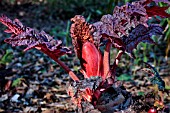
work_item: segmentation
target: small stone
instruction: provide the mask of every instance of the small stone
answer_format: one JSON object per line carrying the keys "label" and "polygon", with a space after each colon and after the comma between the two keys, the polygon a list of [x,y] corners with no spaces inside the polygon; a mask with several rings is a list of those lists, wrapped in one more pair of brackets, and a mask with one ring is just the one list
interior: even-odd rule
{"label": "small stone", "polygon": [[2,95],[0,98],[0,102],[2,102],[8,99],[8,95],[6,94]]}
{"label": "small stone", "polygon": [[11,102],[19,102],[18,98],[21,96],[19,94],[15,94],[11,99]]}
{"label": "small stone", "polygon": [[29,98],[33,97],[34,90],[31,88],[27,90],[29,91],[26,92],[25,98]]}

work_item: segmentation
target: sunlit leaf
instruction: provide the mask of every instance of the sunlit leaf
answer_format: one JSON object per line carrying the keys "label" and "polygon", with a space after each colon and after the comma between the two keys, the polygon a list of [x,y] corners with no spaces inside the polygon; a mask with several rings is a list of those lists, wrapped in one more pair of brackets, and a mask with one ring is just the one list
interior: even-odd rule
{"label": "sunlit leaf", "polygon": [[13,58],[13,54],[12,50],[6,50],[5,56],[4,54],[3,56],[0,60],[0,63],[4,64],[9,63],[11,62]]}
{"label": "sunlit leaf", "polygon": [[12,87],[16,87],[20,85],[24,79],[25,78],[19,78],[15,79],[12,83]]}
{"label": "sunlit leaf", "polygon": [[140,96],[144,96],[145,93],[141,91],[139,91],[138,94]]}
{"label": "sunlit leaf", "polygon": [[132,78],[133,77],[127,74],[121,74],[118,78],[117,76],[117,80],[122,81],[130,81]]}

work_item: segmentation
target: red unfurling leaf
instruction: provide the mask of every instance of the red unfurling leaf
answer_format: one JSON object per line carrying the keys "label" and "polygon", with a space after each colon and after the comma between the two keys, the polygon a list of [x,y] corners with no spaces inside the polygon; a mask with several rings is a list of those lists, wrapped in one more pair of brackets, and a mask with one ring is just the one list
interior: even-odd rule
{"label": "red unfurling leaf", "polygon": [[85,72],[86,73],[85,78],[90,78],[92,76],[101,76],[102,72],[102,56],[100,52],[94,45],[95,44],[89,43],[91,42],[87,42],[83,44],[82,51],[82,68]]}
{"label": "red unfurling leaf", "polygon": [[169,7],[164,7],[154,6],[150,7],[146,6],[145,8],[148,16],[150,17],[155,16],[159,16],[163,18],[170,17],[170,14],[166,13],[165,10],[166,10],[170,7],[168,6]]}
{"label": "red unfurling leaf", "polygon": [[101,76],[102,70],[101,72],[102,66],[102,56],[100,52],[100,50],[98,50],[96,45],[95,45],[93,33],[94,33],[96,29],[95,28],[93,25],[86,22],[84,17],[80,15],[76,15],[75,17],[70,20],[74,23],[72,23],[70,31],[71,33],[72,40],[74,47],[76,53],[80,61],[82,69],[81,71],[83,74],[85,78],[90,78],[92,76]]}
{"label": "red unfurling leaf", "polygon": [[63,43],[59,40],[56,40],[51,36],[47,34],[43,31],[39,32],[38,31],[28,27],[24,26],[23,25],[18,19],[16,19],[13,21],[8,18],[9,17],[3,16],[1,17],[0,18],[0,22],[8,27],[7,31],[6,29],[5,31],[12,34],[10,38],[6,39],[5,40],[5,41],[13,46],[19,46],[24,45],[28,47],[23,51],[25,51],[33,48],[37,48],[39,49],[43,52],[47,54],[51,52],[56,56],[54,57],[59,57],[65,54],[70,53],[70,52],[69,48],[63,47],[61,44]]}

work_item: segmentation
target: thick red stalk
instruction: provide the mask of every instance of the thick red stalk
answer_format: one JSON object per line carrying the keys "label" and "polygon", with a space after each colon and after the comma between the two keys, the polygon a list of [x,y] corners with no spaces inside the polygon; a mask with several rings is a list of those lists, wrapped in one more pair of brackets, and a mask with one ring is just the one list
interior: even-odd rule
{"label": "thick red stalk", "polygon": [[70,70],[63,62],[56,58],[57,59],[52,59],[55,61],[67,72],[74,81],[79,81],[78,77],[73,73],[74,72]]}
{"label": "thick red stalk", "polygon": [[72,71],[67,67],[69,66],[67,66],[55,56],[52,52],[46,51],[41,48],[35,48],[41,51],[46,54],[56,62],[65,70],[74,81],[80,81],[78,77],[72,72],[74,71]]}
{"label": "thick red stalk", "polygon": [[108,41],[105,48],[103,62],[103,76],[102,77],[104,81],[108,76],[110,76],[111,72],[110,74],[110,50],[112,45],[111,41]]}

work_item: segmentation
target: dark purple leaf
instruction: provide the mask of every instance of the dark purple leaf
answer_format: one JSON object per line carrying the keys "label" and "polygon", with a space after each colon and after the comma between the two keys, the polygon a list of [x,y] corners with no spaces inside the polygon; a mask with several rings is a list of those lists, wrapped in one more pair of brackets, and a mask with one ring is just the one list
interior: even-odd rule
{"label": "dark purple leaf", "polygon": [[122,38],[123,41],[126,46],[126,51],[129,55],[133,57],[133,52],[132,54],[133,49],[135,49],[140,42],[145,42],[153,44],[155,44],[155,43],[151,38],[152,35],[161,35],[163,30],[160,26],[155,24],[151,24],[148,28],[143,25],[139,24],[141,25],[139,25],[134,29],[132,31],[129,35],[128,37],[124,36]]}
{"label": "dark purple leaf", "polygon": [[129,35],[129,32],[133,27],[134,29],[137,25],[141,24],[147,27],[147,20],[148,20],[146,11],[143,5],[142,6],[142,2],[134,2],[131,4],[127,3],[126,5],[120,7],[116,6],[113,12],[113,15],[108,14],[103,16],[100,21],[93,24],[96,28],[97,30],[94,34],[95,37],[100,37],[95,39],[99,39],[102,37],[111,40],[112,43],[114,47],[119,48],[117,49],[125,50],[125,45],[120,37],[127,36]]}
{"label": "dark purple leaf", "polygon": [[94,36],[99,37],[101,40],[101,37],[105,38],[106,37],[112,42],[113,46],[119,49],[124,50],[132,57],[133,56],[132,52],[135,47],[139,44],[137,43],[143,42],[154,43],[154,42],[150,37],[153,35],[160,35],[162,31],[162,27],[161,29],[158,25],[151,25],[149,26],[147,22],[149,18],[148,17],[156,15],[164,17],[168,17],[170,15],[165,12],[165,9],[166,11],[167,7],[162,7],[162,8],[155,6],[153,7],[157,7],[156,9],[148,10],[150,8],[143,3],[147,3],[148,4],[152,1],[146,0],[142,0],[144,1],[138,1],[130,3],[128,3],[125,5],[120,7],[116,6],[113,12],[113,16],[108,14],[103,16],[100,21],[93,24],[96,27],[97,31],[96,31]]}
{"label": "dark purple leaf", "polygon": [[131,28],[135,28],[137,25],[141,24],[147,27],[148,26],[147,24],[147,20],[148,20],[146,11],[144,7],[141,2],[134,2],[131,4],[127,3],[126,5],[120,7],[116,6],[113,12],[114,24],[114,32],[118,34],[121,37],[125,35],[126,36],[128,36],[129,32],[130,29],[131,31]]}
{"label": "dark purple leaf", "polygon": [[62,46],[62,42],[60,40],[56,40],[51,36],[47,34],[43,31],[39,32],[38,31],[28,27],[22,25],[22,23],[17,19],[16,19],[13,21],[12,21],[8,18],[6,16],[2,16],[0,19],[0,22],[8,27],[9,28],[5,31],[8,33],[10,33],[12,34],[10,38],[6,39],[5,40],[5,41],[13,46],[20,46],[24,45],[28,47],[27,48],[23,50],[26,51],[33,48],[37,48],[41,50],[46,53],[53,52],[53,54],[57,57],[59,57],[64,54],[70,53],[70,50],[67,48]]}
{"label": "dark purple leaf", "polygon": [[94,31],[94,37],[96,37],[94,40],[99,43],[100,43],[100,41],[96,41],[96,40],[100,40],[101,38],[101,37],[111,40],[112,43],[114,47],[118,48],[119,49],[123,49],[124,47],[124,45],[122,41],[118,35],[118,33],[117,35],[114,31],[114,20],[113,16],[108,14],[109,15],[105,15],[100,19],[102,20],[93,24],[96,28],[97,29],[95,33]]}
{"label": "dark purple leaf", "polygon": [[110,37],[113,37],[118,38],[119,37],[114,31],[114,21],[115,23],[113,16],[109,14],[108,15],[104,15],[101,19],[102,20],[93,24],[96,28],[97,30],[97,31],[95,35],[98,35],[96,34],[101,35],[106,35]]}

